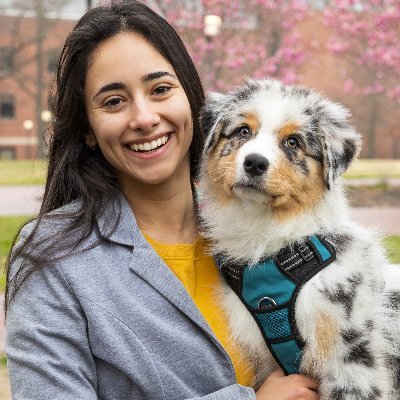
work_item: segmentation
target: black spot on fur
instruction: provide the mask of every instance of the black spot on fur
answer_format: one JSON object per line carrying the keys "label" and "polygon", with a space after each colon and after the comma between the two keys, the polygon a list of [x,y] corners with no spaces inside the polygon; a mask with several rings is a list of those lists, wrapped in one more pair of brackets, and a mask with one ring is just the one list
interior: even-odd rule
{"label": "black spot on fur", "polygon": [[310,93],[310,91],[308,89],[300,87],[292,87],[291,93],[297,97],[308,97]]}
{"label": "black spot on fur", "polygon": [[[309,153],[310,152],[316,156],[318,155],[322,156],[322,149],[323,145],[322,144],[321,139],[318,134],[319,127],[318,126],[318,122],[313,122],[313,121],[303,130],[306,140]],[[317,118],[316,121],[318,121]]]}
{"label": "black spot on fur", "polygon": [[301,170],[304,175],[308,176],[309,174],[309,169],[306,160],[302,159],[303,160],[300,160],[296,163],[295,163]]}
{"label": "black spot on fur", "polygon": [[386,362],[392,372],[393,382],[394,389],[397,391],[400,391],[400,356],[388,356],[386,360]]}
{"label": "black spot on fur", "polygon": [[388,292],[386,295],[386,299],[387,305],[388,307],[395,310],[399,310],[400,308],[400,293],[398,292]]}
{"label": "black spot on fur", "polygon": [[344,400],[345,398],[346,393],[346,389],[345,388],[337,387],[332,390],[331,397],[332,400]]}
{"label": "black spot on fur", "polygon": [[233,150],[236,150],[240,148],[243,143],[251,139],[251,137],[249,138],[244,137],[240,136],[233,136],[235,137],[231,137],[223,147],[220,153],[221,158],[222,157],[227,156],[231,154]]}
{"label": "black spot on fur", "polygon": [[[256,92],[261,89],[261,87],[259,83],[254,81],[248,81],[245,86],[239,88],[234,91],[232,101],[237,103],[246,101],[251,98],[254,94]],[[267,85],[262,88],[268,89]]]}
{"label": "black spot on fur", "polygon": [[354,300],[356,293],[357,286],[362,283],[363,279],[361,275],[357,274],[352,276],[347,279],[347,284],[339,284],[332,290],[325,289],[323,292],[332,303],[337,303],[341,304],[344,308],[347,316],[350,316],[353,306]]}
{"label": "black spot on fur", "polygon": [[340,157],[340,164],[346,169],[353,159],[355,155],[356,151],[356,146],[354,142],[347,139],[344,143],[343,147],[343,151]]}
{"label": "black spot on fur", "polygon": [[374,321],[370,320],[366,320],[364,324],[365,328],[369,331],[373,330],[375,326]]}
{"label": "black spot on fur", "polygon": [[369,346],[369,342],[366,340],[364,340],[351,347],[350,351],[343,361],[346,363],[352,363],[361,364],[366,366],[370,368],[374,367],[375,363],[375,360]]}
{"label": "black spot on fur", "polygon": [[313,110],[311,108],[307,108],[305,109],[304,109],[303,113],[310,116],[313,114]]}
{"label": "black spot on fur", "polygon": [[328,123],[336,128],[341,129],[346,129],[350,127],[349,123],[345,120],[341,120],[327,117],[326,118],[327,123]]}
{"label": "black spot on fur", "polygon": [[350,329],[341,332],[341,335],[343,339],[346,343],[353,343],[359,340],[363,335],[363,333],[355,329]]}
{"label": "black spot on fur", "polygon": [[347,388],[337,387],[332,390],[330,398],[332,400],[344,400],[350,398],[353,400],[378,400],[381,395],[380,391],[376,386],[371,386],[369,393],[366,394],[358,388]]}
{"label": "black spot on fur", "polygon": [[326,239],[335,247],[337,255],[338,254],[347,251],[351,243],[353,242],[354,238],[353,236],[345,234],[331,234],[333,235],[329,235]]}
{"label": "black spot on fur", "polygon": [[304,175],[308,176],[309,174],[309,169],[307,163],[307,161],[299,154],[298,149],[287,148],[289,147],[282,145],[281,147],[287,158],[293,165],[297,166]]}

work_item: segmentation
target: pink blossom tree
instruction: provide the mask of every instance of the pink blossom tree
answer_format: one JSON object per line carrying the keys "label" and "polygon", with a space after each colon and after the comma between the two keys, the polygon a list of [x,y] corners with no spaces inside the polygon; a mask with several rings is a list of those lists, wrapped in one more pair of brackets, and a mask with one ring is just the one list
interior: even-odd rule
{"label": "pink blossom tree", "polygon": [[[398,109],[400,105],[400,0],[331,0],[324,11],[324,24],[334,32],[327,42],[327,48],[336,56],[346,59],[348,67],[346,73],[347,77],[344,81],[344,91],[356,95],[363,96],[367,120],[367,149],[366,156],[373,157],[375,153],[376,131],[383,104],[390,104]],[[389,101],[382,101],[385,96]]]}
{"label": "pink blossom tree", "polygon": [[[298,67],[306,59],[301,36],[296,29],[297,22],[302,19],[307,11],[307,3],[303,0],[198,0],[194,1],[170,0],[149,0],[145,3],[157,10],[176,28],[183,39],[202,77],[204,84],[208,90],[227,90],[236,85],[241,84],[246,76],[255,77],[275,77],[292,84],[298,80]],[[214,37],[208,36],[204,33],[205,15],[218,15],[222,21],[220,33]]]}

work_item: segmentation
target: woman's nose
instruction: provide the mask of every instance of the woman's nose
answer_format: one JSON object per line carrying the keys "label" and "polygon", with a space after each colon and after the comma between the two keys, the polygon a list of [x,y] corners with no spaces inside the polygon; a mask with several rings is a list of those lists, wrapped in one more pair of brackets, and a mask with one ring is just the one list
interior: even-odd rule
{"label": "woman's nose", "polygon": [[156,109],[155,105],[148,101],[144,100],[139,100],[133,104],[132,110],[132,114],[129,125],[132,130],[148,131],[158,125],[160,121],[160,115]]}

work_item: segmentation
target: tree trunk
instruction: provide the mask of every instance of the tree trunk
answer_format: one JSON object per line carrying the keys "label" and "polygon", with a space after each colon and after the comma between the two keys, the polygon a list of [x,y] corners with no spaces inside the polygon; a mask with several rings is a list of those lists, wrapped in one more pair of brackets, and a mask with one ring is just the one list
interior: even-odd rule
{"label": "tree trunk", "polygon": [[366,130],[367,136],[367,158],[371,159],[375,157],[376,151],[375,147],[376,137],[376,131],[377,119],[379,112],[379,105],[378,96],[373,93],[370,97],[370,109],[368,121],[368,125]]}
{"label": "tree trunk", "polygon": [[35,101],[35,115],[37,131],[37,138],[38,142],[37,149],[37,157],[42,159],[46,157],[46,145],[44,139],[44,133],[45,125],[42,119],[43,103],[43,93],[44,87],[43,74],[44,70],[43,47],[43,43],[45,31],[45,15],[43,7],[43,0],[37,0],[36,5],[37,32],[36,39],[36,56],[37,66],[36,85],[37,89]]}

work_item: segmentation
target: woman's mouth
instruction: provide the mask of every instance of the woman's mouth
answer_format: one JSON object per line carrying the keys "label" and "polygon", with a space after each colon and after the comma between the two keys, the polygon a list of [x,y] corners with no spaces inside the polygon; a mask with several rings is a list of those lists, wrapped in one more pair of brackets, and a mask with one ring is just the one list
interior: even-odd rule
{"label": "woman's mouth", "polygon": [[127,146],[133,151],[143,153],[154,151],[165,145],[168,141],[170,137],[170,133],[155,140],[148,142],[137,144],[131,144]]}

